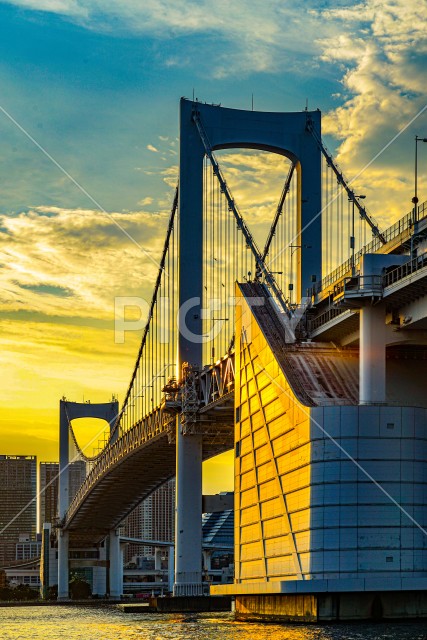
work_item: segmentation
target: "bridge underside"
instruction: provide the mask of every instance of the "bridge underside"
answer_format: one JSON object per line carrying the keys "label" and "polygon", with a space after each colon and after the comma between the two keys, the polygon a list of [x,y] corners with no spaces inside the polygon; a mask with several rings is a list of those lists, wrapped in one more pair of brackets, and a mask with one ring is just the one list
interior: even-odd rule
{"label": "bridge underside", "polygon": [[[170,442],[170,435],[167,430],[149,439],[146,443],[123,457],[116,464],[109,467],[108,472],[99,478],[81,503],[78,510],[66,526],[70,536],[70,546],[83,547],[99,543],[111,530],[118,527],[134,508],[160,486],[176,475],[176,451],[175,442]],[[223,408],[218,418],[214,421],[215,407],[208,407],[205,412],[206,419],[204,423],[206,432],[203,442],[203,461],[232,448],[233,440],[232,409]]]}
{"label": "bridge underside", "polygon": [[100,542],[110,530],[117,527],[133,508],[159,486],[175,475],[175,448],[169,444],[167,433],[163,433],[151,439],[147,445],[126,456],[123,460],[110,469],[108,474],[97,482],[81,505],[78,511],[67,528],[70,533],[70,544],[77,546],[84,546],[88,544]]}

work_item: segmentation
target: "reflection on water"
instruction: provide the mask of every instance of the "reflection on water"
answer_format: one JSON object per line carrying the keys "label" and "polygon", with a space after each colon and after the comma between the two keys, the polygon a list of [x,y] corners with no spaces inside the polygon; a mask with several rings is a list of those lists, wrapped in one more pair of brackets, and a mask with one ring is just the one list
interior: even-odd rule
{"label": "reflection on water", "polygon": [[412,623],[332,625],[325,626],[299,625],[256,624],[235,622],[232,614],[126,614],[113,608],[55,607],[22,607],[17,608],[0,608],[0,640],[180,640],[187,640],[191,638],[198,640],[427,640],[427,623]]}

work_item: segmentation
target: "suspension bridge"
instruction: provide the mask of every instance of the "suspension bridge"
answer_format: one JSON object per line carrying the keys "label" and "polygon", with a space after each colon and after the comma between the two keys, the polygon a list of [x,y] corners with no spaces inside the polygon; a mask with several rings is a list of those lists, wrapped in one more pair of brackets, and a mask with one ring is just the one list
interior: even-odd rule
{"label": "suspension bridge", "polygon": [[[175,475],[177,486],[174,596],[202,594],[202,461],[235,448],[235,584],[211,589],[234,594],[241,614],[267,615],[259,596],[275,595],[275,613],[298,619],[299,595],[310,594],[310,616],[334,619],[338,594],[343,616],[348,592],[361,593],[360,609],[372,607],[372,598],[384,589],[406,594],[402,601],[409,607],[408,594],[427,588],[426,430],[427,314],[427,204],[417,205],[390,228],[381,229],[343,175],[321,139],[321,112],[269,113],[236,110],[182,99],[180,118],[180,171],[148,316],[127,392],[120,410],[116,401],[100,405],[60,402],[60,518],[58,540],[58,598],[68,598],[68,549],[109,541],[110,595],[121,596],[119,524],[145,497]],[[274,153],[283,170],[282,189],[262,246],[233,194],[219,158],[223,150],[238,148]],[[86,457],[73,432],[73,419],[86,416],[101,417],[108,423],[108,436],[96,456]],[[71,443],[90,468],[86,480],[70,502],[67,472]],[[335,596],[321,605],[317,594],[326,592]],[[426,600],[416,600],[426,612]]]}

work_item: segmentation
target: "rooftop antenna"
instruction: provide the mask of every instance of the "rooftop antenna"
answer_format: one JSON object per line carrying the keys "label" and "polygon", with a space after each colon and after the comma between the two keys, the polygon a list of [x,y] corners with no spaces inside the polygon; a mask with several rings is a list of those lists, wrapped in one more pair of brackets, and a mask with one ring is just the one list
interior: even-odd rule
{"label": "rooftop antenna", "polygon": [[308,98],[306,98],[306,103],[305,110],[307,113],[308,109]]}
{"label": "rooftop antenna", "polygon": [[193,86],[193,103],[195,99],[195,91]]}

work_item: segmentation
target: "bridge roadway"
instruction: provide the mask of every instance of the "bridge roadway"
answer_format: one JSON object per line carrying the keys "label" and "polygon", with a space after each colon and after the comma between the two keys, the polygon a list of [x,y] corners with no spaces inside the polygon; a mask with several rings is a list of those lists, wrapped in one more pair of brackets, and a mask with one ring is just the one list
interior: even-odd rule
{"label": "bridge roadway", "polygon": [[[101,454],[70,506],[61,526],[70,533],[70,544],[80,546],[100,542],[111,529],[117,528],[126,516],[144,499],[165,482],[175,476],[176,460],[175,437],[177,415],[181,409],[180,389],[172,387],[166,391],[162,404],[144,419],[123,434]],[[322,404],[358,404],[358,351],[359,313],[348,304],[343,305],[342,300],[353,290],[360,295],[363,285],[360,278],[351,278],[351,264],[347,262],[324,280],[313,296],[313,304],[307,317],[308,338],[314,342],[305,342],[292,346],[276,340],[276,351],[297,397],[307,406]],[[231,353],[197,373],[197,384],[200,406],[198,432],[203,434],[203,460],[208,459],[234,447],[234,357]],[[378,297],[385,300],[391,324],[401,308],[407,309],[427,295],[427,252],[417,257],[389,270],[376,281]],[[409,249],[410,225],[407,216],[385,232],[390,242],[378,247],[368,245],[367,249],[382,253],[400,253]],[[405,327],[393,326],[400,334],[394,342],[413,342],[404,329],[425,329],[427,325],[426,313],[410,318]],[[420,234],[427,234],[427,215],[419,221]],[[268,313],[264,320],[267,331],[274,316]],[[270,338],[283,334],[277,325]],[[408,357],[400,352],[395,352],[394,357]],[[261,307],[256,313],[262,314],[267,312]],[[418,354],[413,349],[410,356],[414,357]],[[261,294],[258,285],[256,295]],[[416,340],[416,331],[412,335]]]}

